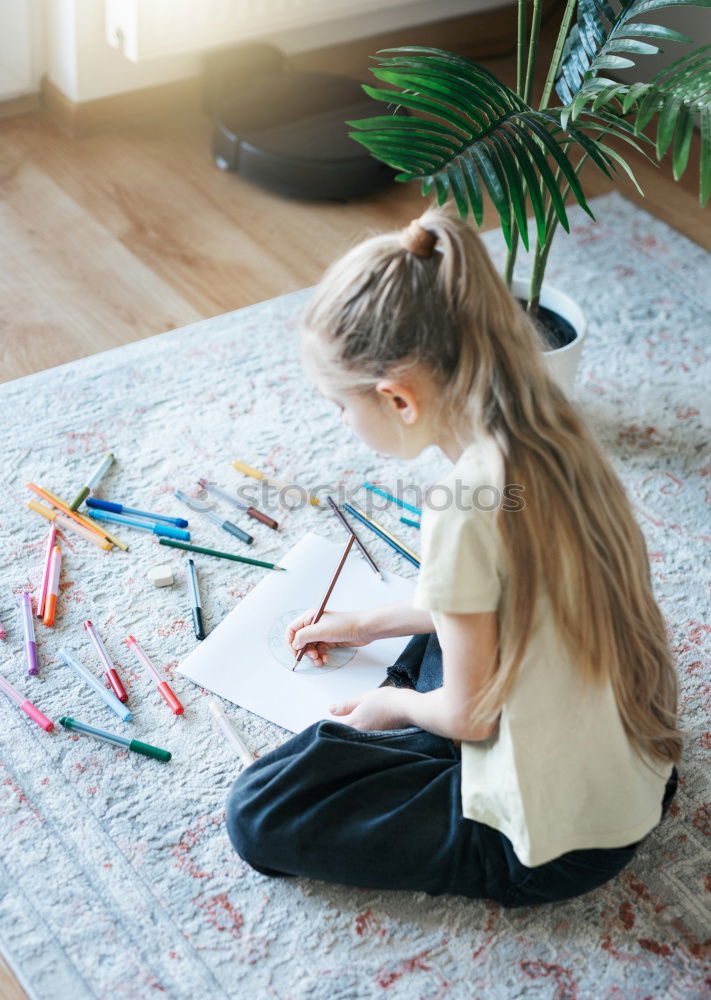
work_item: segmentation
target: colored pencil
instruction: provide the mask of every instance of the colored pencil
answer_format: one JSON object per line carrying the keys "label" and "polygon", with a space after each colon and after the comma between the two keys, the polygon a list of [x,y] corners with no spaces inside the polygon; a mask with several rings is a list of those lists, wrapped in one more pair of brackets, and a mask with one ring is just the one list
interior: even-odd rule
{"label": "colored pencil", "polygon": [[396,535],[370,515],[363,511],[355,504],[350,505],[352,511],[362,516],[411,557],[419,562],[419,554],[410,547]]}
{"label": "colored pencil", "polygon": [[347,520],[331,497],[327,495],[327,501],[331,508],[348,532],[354,536],[356,544],[364,557],[378,577],[383,580],[382,574],[374,561],[356,533],[355,533]]}
{"label": "colored pencil", "polygon": [[275,564],[204,547],[199,546],[167,538],[159,538],[159,544],[220,558],[236,561],[269,569],[274,570],[286,571],[286,568]]}
{"label": "colored pencil", "polygon": [[420,564],[419,559],[416,553],[402,542],[393,536],[377,522],[368,517],[364,512],[360,511],[349,504],[344,504],[344,508],[385,541],[393,548],[401,554],[405,559],[418,568]]}
{"label": "colored pencil", "polygon": [[[320,620],[328,600],[334,588],[347,557],[355,540],[355,536],[351,533],[341,556],[341,558],[324,597],[316,613],[309,624],[311,625],[315,624]],[[292,670],[293,672],[305,653],[306,645],[297,652]]]}
{"label": "colored pencil", "polygon": [[363,483],[364,488],[391,501],[405,509],[413,513],[421,516],[422,512],[420,509],[377,487],[368,482]]}

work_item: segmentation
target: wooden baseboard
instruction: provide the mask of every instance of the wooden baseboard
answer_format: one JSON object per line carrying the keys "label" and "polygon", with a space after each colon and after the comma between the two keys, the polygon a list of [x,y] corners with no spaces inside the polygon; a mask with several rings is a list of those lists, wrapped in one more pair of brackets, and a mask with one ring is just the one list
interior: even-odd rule
{"label": "wooden baseboard", "polygon": [[[475,59],[488,59],[508,56],[515,50],[516,38],[517,4],[509,4],[503,7],[410,28],[393,30],[372,36],[287,56],[287,63],[295,69],[346,74],[362,82],[373,81],[368,69],[374,64],[370,58],[378,49],[403,45],[426,45],[450,50]],[[124,125],[132,121],[158,117],[191,106],[200,107],[203,99],[203,78],[199,76],[184,80],[81,103],[74,103],[46,77],[41,82],[40,101],[63,132],[75,138],[79,138]],[[561,6],[561,0],[544,0],[543,20]]]}
{"label": "wooden baseboard", "polygon": [[196,77],[87,102],[76,103],[71,100],[47,78],[41,80],[40,101],[63,133],[73,138],[81,138],[135,121],[159,117],[192,106],[199,106],[202,96],[203,78]]}
{"label": "wooden baseboard", "polygon": [[0,119],[7,118],[13,118],[36,112],[40,107],[40,98],[39,93],[34,93],[4,101],[0,101]]}

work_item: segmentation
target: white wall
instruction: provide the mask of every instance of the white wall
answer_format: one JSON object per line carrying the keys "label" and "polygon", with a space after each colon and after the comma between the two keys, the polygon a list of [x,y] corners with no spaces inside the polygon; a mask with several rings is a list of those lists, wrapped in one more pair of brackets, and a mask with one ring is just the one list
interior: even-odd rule
{"label": "white wall", "polygon": [[41,64],[43,55],[42,20],[34,0],[0,0],[0,100],[6,100],[37,91],[39,75],[37,67]]}
{"label": "white wall", "polygon": [[[191,77],[201,73],[201,53],[190,53],[133,63],[105,40],[105,0],[45,0],[48,24],[47,41],[47,76],[71,100],[78,103]],[[312,27],[263,36],[288,54],[299,52],[353,38],[360,38],[403,26],[420,24],[510,4],[511,0],[417,0],[406,6],[380,10],[323,25],[316,29]]]}

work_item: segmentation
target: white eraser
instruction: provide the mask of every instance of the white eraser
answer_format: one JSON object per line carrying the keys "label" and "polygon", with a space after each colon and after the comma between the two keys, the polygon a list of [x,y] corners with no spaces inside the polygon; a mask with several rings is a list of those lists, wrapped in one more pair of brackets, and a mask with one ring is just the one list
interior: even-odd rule
{"label": "white eraser", "polygon": [[155,587],[171,586],[174,582],[174,576],[171,566],[167,564],[163,564],[151,568],[148,573],[148,577]]}

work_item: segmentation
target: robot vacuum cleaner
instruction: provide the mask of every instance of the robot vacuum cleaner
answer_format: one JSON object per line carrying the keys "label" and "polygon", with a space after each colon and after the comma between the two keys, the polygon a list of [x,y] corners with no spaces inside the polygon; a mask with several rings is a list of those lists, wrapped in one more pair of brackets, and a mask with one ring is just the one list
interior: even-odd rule
{"label": "robot vacuum cleaner", "polygon": [[365,94],[356,80],[332,74],[286,70],[261,76],[237,94],[222,101],[214,116],[213,157],[219,169],[234,171],[249,181],[286,196],[343,201],[378,191],[390,185],[397,171],[375,159],[364,147],[349,137],[347,121],[387,113]]}

